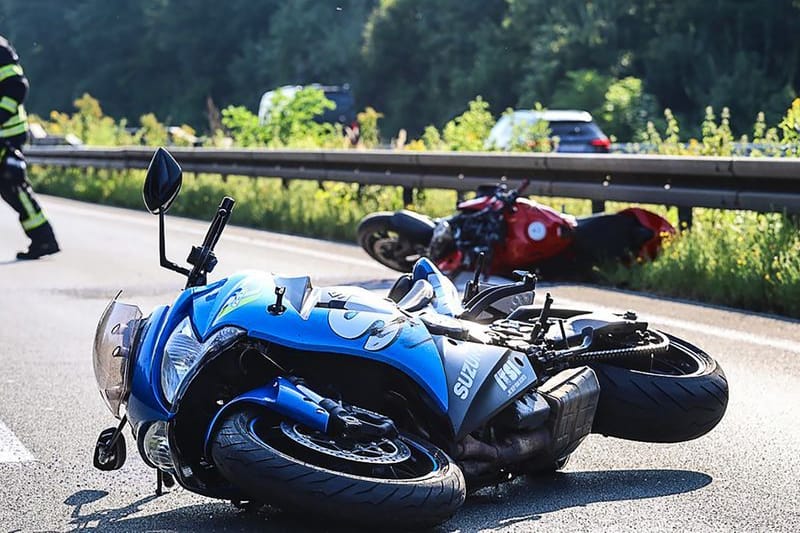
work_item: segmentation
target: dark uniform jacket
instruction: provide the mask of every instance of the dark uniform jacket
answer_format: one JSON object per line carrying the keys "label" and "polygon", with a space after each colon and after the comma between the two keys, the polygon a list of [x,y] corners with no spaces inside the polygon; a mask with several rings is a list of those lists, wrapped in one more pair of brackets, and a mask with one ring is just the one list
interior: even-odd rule
{"label": "dark uniform jacket", "polygon": [[0,35],[0,141],[24,139],[28,129],[26,113],[23,106],[23,102],[27,94],[29,86],[19,62],[19,58],[15,50],[5,38]]}

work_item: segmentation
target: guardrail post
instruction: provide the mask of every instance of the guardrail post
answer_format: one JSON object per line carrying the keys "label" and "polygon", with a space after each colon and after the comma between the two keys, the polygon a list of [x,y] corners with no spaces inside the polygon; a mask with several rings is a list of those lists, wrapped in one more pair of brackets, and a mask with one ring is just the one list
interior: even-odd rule
{"label": "guardrail post", "polygon": [[592,200],[591,203],[591,207],[592,213],[600,213],[605,211],[605,201],[603,200]]}
{"label": "guardrail post", "polygon": [[693,211],[692,207],[678,206],[678,214],[680,226],[680,229],[686,228],[687,229],[691,228],[693,219]]}
{"label": "guardrail post", "polygon": [[408,206],[413,204],[414,188],[412,187],[403,187],[403,200],[404,206]]}

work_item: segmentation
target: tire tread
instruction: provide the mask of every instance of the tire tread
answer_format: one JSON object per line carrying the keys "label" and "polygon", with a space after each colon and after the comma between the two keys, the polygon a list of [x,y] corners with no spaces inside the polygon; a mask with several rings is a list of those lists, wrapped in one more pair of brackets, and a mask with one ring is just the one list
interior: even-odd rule
{"label": "tire tread", "polygon": [[593,432],[626,439],[648,442],[680,442],[700,437],[715,427],[725,413],[728,400],[728,382],[719,364],[699,349],[683,341],[670,336],[670,342],[678,343],[685,349],[691,350],[705,362],[704,371],[692,376],[672,376],[635,371],[608,364],[598,363],[591,365],[597,375],[601,390],[598,406],[593,426]]}
{"label": "tire tread", "polygon": [[257,414],[251,407],[228,414],[220,423],[211,441],[211,456],[221,474],[255,500],[302,512],[313,509],[315,516],[340,521],[344,520],[361,525],[384,525],[392,527],[413,528],[434,526],[449,519],[462,504],[465,498],[465,483],[460,470],[448,457],[439,471],[415,480],[384,480],[347,475],[337,475],[308,463],[291,460],[251,434],[249,421]]}

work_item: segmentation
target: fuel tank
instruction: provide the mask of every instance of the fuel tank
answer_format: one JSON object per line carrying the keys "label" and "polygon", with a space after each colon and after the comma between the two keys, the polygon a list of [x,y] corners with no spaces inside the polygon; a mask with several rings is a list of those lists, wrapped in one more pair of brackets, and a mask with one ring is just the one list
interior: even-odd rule
{"label": "fuel tank", "polygon": [[[442,413],[448,412],[448,394],[444,366],[437,346],[424,324],[418,319],[400,311],[394,303],[362,288],[349,286],[313,287],[308,277],[285,278],[258,271],[246,271],[216,283],[213,289],[197,293],[192,299],[190,314],[201,341],[223,326],[234,326],[248,330],[248,336],[300,350],[344,354],[371,359],[394,367],[411,377],[430,397]],[[277,287],[286,289],[281,297],[276,294]]]}

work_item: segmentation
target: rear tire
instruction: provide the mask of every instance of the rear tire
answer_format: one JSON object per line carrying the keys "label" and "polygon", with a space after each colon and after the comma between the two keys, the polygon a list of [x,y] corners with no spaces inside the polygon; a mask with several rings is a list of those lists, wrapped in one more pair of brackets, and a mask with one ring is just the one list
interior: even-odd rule
{"label": "rear tire", "polygon": [[405,273],[410,272],[418,258],[426,253],[427,243],[414,243],[407,237],[398,232],[391,223],[393,213],[385,212],[380,212],[366,216],[359,224],[357,230],[357,239],[360,246],[374,259],[383,265],[394,270]]}
{"label": "rear tire", "polygon": [[[215,431],[211,445],[211,456],[221,474],[254,500],[275,504],[288,510],[302,512],[328,520],[383,527],[410,528],[430,527],[448,520],[463,503],[465,498],[465,483],[463,475],[454,462],[438,448],[411,437],[401,436],[397,438],[411,451],[411,457],[391,466],[357,463],[331,456],[297,444],[274,426],[263,409],[246,407],[226,416]],[[334,470],[337,464],[350,472]],[[371,476],[364,472],[371,469]]]}
{"label": "rear tire", "polygon": [[676,337],[668,335],[670,346],[667,352],[653,356],[650,370],[637,370],[610,363],[594,363],[590,365],[596,372],[601,391],[592,432],[636,441],[665,443],[686,441],[700,437],[715,427],[724,415],[728,401],[728,385],[724,372],[716,361],[698,348]]}

